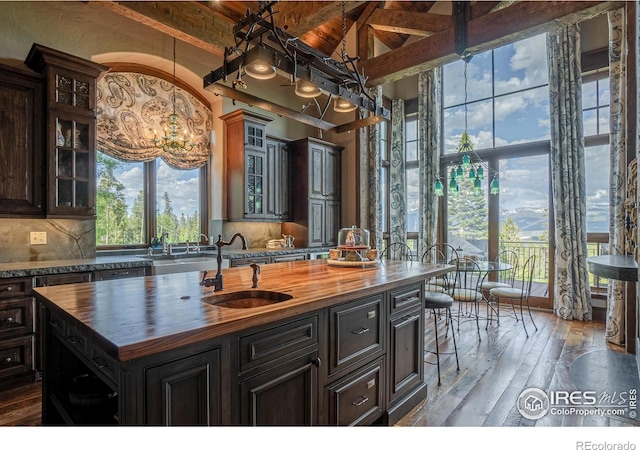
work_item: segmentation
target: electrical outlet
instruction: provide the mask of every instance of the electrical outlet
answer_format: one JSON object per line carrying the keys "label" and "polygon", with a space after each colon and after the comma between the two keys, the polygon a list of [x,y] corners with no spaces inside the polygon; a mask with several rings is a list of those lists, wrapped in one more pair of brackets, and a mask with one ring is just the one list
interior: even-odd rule
{"label": "electrical outlet", "polygon": [[45,232],[30,232],[30,244],[33,245],[40,245],[47,244],[47,233]]}

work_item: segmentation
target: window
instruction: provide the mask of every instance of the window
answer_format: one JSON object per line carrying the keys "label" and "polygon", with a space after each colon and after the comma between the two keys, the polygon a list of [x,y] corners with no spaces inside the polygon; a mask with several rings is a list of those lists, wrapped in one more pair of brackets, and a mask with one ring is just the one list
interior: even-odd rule
{"label": "window", "polygon": [[418,127],[417,112],[407,115],[405,122],[405,172],[407,215],[407,245],[411,248],[414,258],[420,257],[417,254],[419,247],[418,242],[419,220],[419,207],[420,203],[419,194],[419,180],[420,180],[418,156]]}
{"label": "window", "polygon": [[202,220],[201,199],[206,196],[201,187],[201,180],[206,178],[206,169],[181,170],[173,169],[160,159],[150,162],[127,162],[118,160],[98,151],[97,164],[97,190],[96,246],[101,247],[121,247],[150,246],[153,237],[161,235],[164,231],[169,232],[169,242],[200,241],[200,235],[206,228]]}
{"label": "window", "polygon": [[[516,251],[522,261],[535,252],[537,256],[537,272],[535,276],[534,296],[546,298],[549,269],[548,221],[549,203],[549,143],[550,129],[546,35],[542,34],[473,56],[466,66],[462,60],[443,66],[443,75],[441,173],[447,194],[440,203],[442,233],[450,244],[462,249],[463,254],[470,254],[482,258],[495,258],[499,252],[507,248]],[[469,137],[475,156],[483,161],[483,177],[478,193],[467,171],[464,177],[457,177],[458,191],[452,192],[444,181],[461,160],[458,147],[465,129]],[[489,195],[489,184],[495,176],[500,181],[500,192],[496,195]]]}

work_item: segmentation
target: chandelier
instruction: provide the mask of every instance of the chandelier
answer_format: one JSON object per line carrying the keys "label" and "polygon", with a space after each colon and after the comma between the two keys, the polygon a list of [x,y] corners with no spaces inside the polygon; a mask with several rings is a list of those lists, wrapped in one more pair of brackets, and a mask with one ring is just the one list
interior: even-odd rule
{"label": "chandelier", "polygon": [[178,115],[176,111],[176,39],[173,37],[173,67],[172,90],[172,113],[168,115],[168,122],[164,129],[164,135],[159,137],[156,130],[154,128],[154,137],[151,141],[156,147],[162,149],[167,152],[174,153],[179,153],[185,150],[192,150],[196,143],[192,142],[193,134],[190,140],[187,136],[187,131],[181,132],[182,127],[178,119]]}
{"label": "chandelier", "polygon": [[[446,166],[446,171],[449,175],[448,190],[449,194],[456,195],[459,191],[459,182],[466,179],[473,183],[473,191],[475,195],[482,195],[482,179],[484,181],[485,169],[487,173],[493,172],[493,178],[490,184],[490,194],[497,195],[500,191],[499,181],[497,172],[493,171],[477,154],[474,150],[470,137],[467,131],[468,119],[468,91],[467,87],[468,81],[467,73],[468,63],[472,56],[468,53],[463,54],[464,66],[464,130],[461,136],[458,146],[458,154],[462,156],[459,161],[455,161]],[[434,184],[434,191],[437,196],[444,196],[444,187],[442,182],[439,177]]]}

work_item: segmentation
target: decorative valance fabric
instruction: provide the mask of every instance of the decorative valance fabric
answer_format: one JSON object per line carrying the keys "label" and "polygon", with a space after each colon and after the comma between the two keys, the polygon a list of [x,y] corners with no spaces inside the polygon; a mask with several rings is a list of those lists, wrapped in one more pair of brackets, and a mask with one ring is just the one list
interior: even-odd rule
{"label": "decorative valance fabric", "polygon": [[180,124],[192,141],[197,143],[192,150],[172,153],[156,147],[151,141],[154,137],[154,130],[158,132],[158,137],[162,136],[170,114],[173,110],[174,85],[166,80],[143,74],[127,72],[108,73],[97,82],[97,142],[99,150],[117,159],[128,161],[151,161],[159,157],[172,167],[180,169],[192,169],[201,167],[208,162],[210,153],[209,137],[213,122],[213,112],[194,96],[179,87],[175,88],[175,110]]}

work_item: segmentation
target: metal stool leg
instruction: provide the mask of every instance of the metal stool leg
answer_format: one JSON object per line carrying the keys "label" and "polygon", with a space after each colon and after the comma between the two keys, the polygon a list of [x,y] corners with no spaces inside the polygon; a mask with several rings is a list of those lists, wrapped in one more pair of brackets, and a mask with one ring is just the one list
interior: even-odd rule
{"label": "metal stool leg", "polygon": [[438,386],[442,385],[441,384],[440,368],[439,351],[439,345],[438,336],[437,325],[438,327],[437,320],[437,315],[435,310],[433,310],[434,322],[435,337],[436,347],[437,371],[438,371]]}

